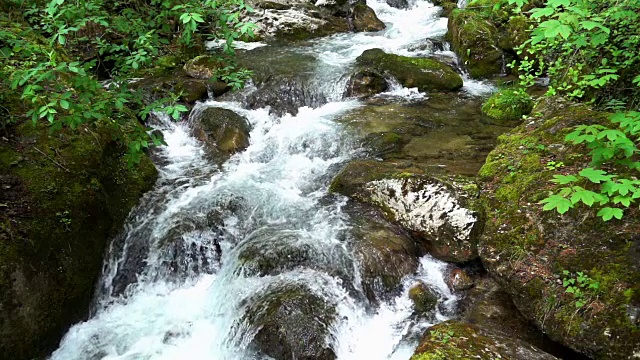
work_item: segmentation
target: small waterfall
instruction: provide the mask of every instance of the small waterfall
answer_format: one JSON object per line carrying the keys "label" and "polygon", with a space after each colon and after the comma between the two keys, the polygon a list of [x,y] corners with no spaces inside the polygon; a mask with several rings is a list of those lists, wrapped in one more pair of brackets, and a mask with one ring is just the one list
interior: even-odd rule
{"label": "small waterfall", "polygon": [[[363,153],[358,141],[336,118],[365,104],[359,101],[342,99],[344,87],[356,58],[366,49],[377,47],[396,54],[416,56],[412,46],[427,38],[441,37],[446,31],[446,19],[439,16],[439,9],[428,2],[419,0],[408,10],[393,9],[382,1],[369,4],[389,27],[376,34],[350,33],[312,41],[296,50],[316,58],[312,80],[326,100],[314,107],[300,106],[295,114],[272,115],[266,107],[247,109],[235,98],[225,101],[208,101],[197,105],[193,117],[202,107],[219,107],[231,110],[247,118],[251,126],[250,145],[220,165],[210,161],[202,144],[192,136],[188,121],[173,123],[167,116],[155,114],[155,127],[163,131],[167,145],[154,154],[161,175],[154,190],[145,195],[138,207],[132,211],[125,229],[111,244],[97,290],[94,308],[90,319],[71,328],[50,358],[54,360],[195,359],[226,360],[263,358],[247,348],[256,331],[241,320],[251,307],[251,300],[273,288],[302,285],[313,294],[336,306],[336,322],[331,325],[330,345],[339,359],[409,359],[418,337],[428,325],[450,318],[457,299],[449,290],[443,279],[446,264],[427,256],[421,259],[419,271],[403,280],[403,291],[392,299],[373,304],[366,300],[361,285],[359,260],[350,245],[351,217],[343,209],[347,204],[345,198],[327,195],[329,182],[343,163]],[[430,284],[439,297],[439,305],[433,319],[415,319],[407,291],[417,280]],[[427,95],[396,85],[386,95],[412,100],[422,99]],[[474,83],[465,78],[465,89],[474,94]]]}

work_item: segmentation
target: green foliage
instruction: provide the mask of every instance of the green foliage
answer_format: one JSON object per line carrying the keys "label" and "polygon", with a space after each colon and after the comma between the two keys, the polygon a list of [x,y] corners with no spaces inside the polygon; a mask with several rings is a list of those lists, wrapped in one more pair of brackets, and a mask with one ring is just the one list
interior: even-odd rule
{"label": "green foliage", "polygon": [[[563,95],[575,100],[591,102],[606,109],[619,111],[610,117],[611,123],[606,125],[588,124],[579,125],[566,137],[566,141],[574,145],[585,144],[592,159],[590,166],[572,175],[555,175],[552,182],[564,186],[541,202],[544,210],[555,210],[562,215],[579,204],[599,207],[597,215],[605,221],[622,218],[625,209],[630,207],[640,196],[640,183],[636,177],[640,164],[637,160],[640,128],[640,113],[634,111],[624,112],[620,110],[636,107],[640,92],[640,0],[621,0],[613,4],[604,0],[548,0],[543,7],[534,8],[528,12],[529,18],[538,23],[530,33],[530,37],[517,51],[523,58],[519,64],[514,63],[510,66],[519,68],[521,84],[526,87],[533,85],[537,77],[547,74],[551,80],[547,95]],[[517,0],[504,0],[507,4],[516,6],[517,13],[529,1]],[[547,170],[558,170],[555,166],[551,168],[547,166]]]}
{"label": "green foliage", "polygon": [[583,272],[572,273],[566,270],[563,270],[563,286],[565,289],[565,293],[573,295],[575,307],[579,309],[588,303],[592,297],[597,295],[600,289],[600,283],[591,278]]}
{"label": "green foliage", "polygon": [[[51,0],[45,3],[34,0],[23,1],[12,0],[15,9],[25,9],[24,13],[0,14],[0,55],[2,62],[0,73],[4,87],[20,94],[20,99],[29,107],[25,115],[35,123],[45,121],[53,132],[66,127],[75,129],[84,124],[106,123],[113,128],[120,140],[128,144],[130,164],[138,162],[142,150],[152,145],[161,145],[163,140],[151,134],[142,124],[131,128],[131,119],[136,115],[129,110],[129,106],[139,109],[138,117],[144,120],[152,111],[161,109],[177,120],[188,108],[177,103],[177,95],[144,106],[140,95],[131,91],[128,86],[129,79],[154,66],[156,60],[177,46],[187,47],[196,46],[203,33],[213,38],[224,40],[224,51],[230,56],[234,55],[233,41],[241,37],[252,37],[254,25],[241,21],[241,14],[253,10],[241,0],[144,0],[134,1],[88,0],[73,2],[62,0]],[[241,88],[249,73],[231,64],[220,77],[235,89]],[[98,69],[106,70],[111,85],[105,86],[97,77]]]}
{"label": "green foliage", "polygon": [[504,89],[491,96],[482,107],[482,112],[486,115],[494,119],[500,120],[511,121],[521,119],[523,115],[529,114],[533,107],[533,102],[530,96],[522,89]]}
{"label": "green foliage", "polygon": [[[566,140],[574,144],[585,144],[590,151],[591,159],[591,166],[583,169],[574,175],[554,175],[552,182],[564,186],[556,193],[541,201],[544,205],[543,210],[555,210],[562,214],[580,203],[591,207],[595,205],[601,208],[597,214],[605,221],[623,218],[624,209],[628,208],[640,198],[640,181],[634,176],[640,168],[640,161],[636,161],[640,150],[632,139],[637,140],[640,129],[640,112],[635,112],[613,114],[610,118],[612,127],[618,125],[618,129],[599,125],[580,125],[572,132],[566,136]],[[601,168],[612,165],[619,169],[626,169],[627,175],[610,173]]]}
{"label": "green foliage", "polygon": [[[613,4],[607,0],[548,0],[544,7],[534,8],[528,12],[530,19],[537,21],[537,25],[530,34],[530,38],[519,50],[520,55],[526,54],[520,65],[521,78],[528,86],[533,78],[546,73],[551,78],[549,94],[562,94],[574,99],[593,101],[604,104],[612,100],[623,102],[632,107],[637,100],[640,90],[636,85],[640,82],[640,35],[640,0],[621,0]],[[515,0],[506,0],[507,3],[521,7],[529,1]]]}
{"label": "green foliage", "polygon": [[455,332],[453,331],[448,331],[444,332],[437,329],[435,330],[430,331],[430,335],[434,338],[434,340],[438,341],[444,344],[447,344],[451,339],[451,338],[455,336]]}

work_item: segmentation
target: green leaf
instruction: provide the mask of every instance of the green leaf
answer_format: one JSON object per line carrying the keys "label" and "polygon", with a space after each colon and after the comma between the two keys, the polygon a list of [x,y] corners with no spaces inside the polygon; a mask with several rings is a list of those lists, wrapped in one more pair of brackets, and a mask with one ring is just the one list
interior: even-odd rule
{"label": "green leaf", "polygon": [[540,204],[545,204],[543,208],[544,211],[547,211],[555,209],[558,213],[563,214],[567,212],[573,205],[571,201],[559,195],[555,194],[540,201]]}
{"label": "green leaf", "polygon": [[601,216],[604,221],[608,221],[615,217],[617,219],[621,219],[623,215],[623,210],[618,208],[605,207],[600,210],[597,214],[597,216]]}
{"label": "green leaf", "polygon": [[584,177],[588,179],[590,181],[594,183],[601,183],[602,181],[606,181],[610,180],[614,177],[610,175],[609,174],[608,176],[606,171],[594,169],[589,167],[584,169],[579,172],[579,175]]}
{"label": "green leaf", "polygon": [[562,185],[564,185],[579,181],[579,178],[573,175],[554,175],[554,179],[550,180],[551,182],[556,183]]}
{"label": "green leaf", "polygon": [[61,99],[60,101],[60,105],[64,110],[69,109],[69,105],[70,105],[68,101]]}

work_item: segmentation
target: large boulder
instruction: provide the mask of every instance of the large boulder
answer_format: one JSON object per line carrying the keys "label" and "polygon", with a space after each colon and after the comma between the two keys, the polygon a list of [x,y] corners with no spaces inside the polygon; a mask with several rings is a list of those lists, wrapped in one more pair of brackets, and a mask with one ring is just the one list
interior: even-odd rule
{"label": "large boulder", "polygon": [[523,341],[506,336],[500,335],[488,329],[481,329],[469,324],[453,320],[449,320],[429,328],[412,356],[410,360],[437,360],[460,359],[477,359],[486,360],[501,359],[524,360],[556,360],[558,359]]}
{"label": "large boulder", "polygon": [[101,272],[108,239],[121,229],[130,210],[135,206],[142,194],[152,188],[158,173],[148,157],[143,154],[139,163],[129,167],[125,157],[126,149],[113,140],[113,132],[104,126],[81,126],[73,131],[65,129],[50,136],[48,127],[43,125],[33,126],[30,121],[7,129],[7,133],[0,144],[0,272],[0,358],[23,360],[44,357],[57,345],[61,337],[71,325],[86,319],[96,283]]}
{"label": "large boulder", "polygon": [[437,60],[428,58],[418,58],[408,57],[386,53],[380,49],[370,49],[365,51],[357,58],[356,62],[360,67],[374,70],[382,74],[387,74],[394,77],[405,87],[416,87],[421,91],[453,91],[459,89],[463,86],[463,81],[459,74],[457,74],[453,68]]}
{"label": "large boulder", "polygon": [[471,76],[475,78],[482,78],[501,73],[505,64],[504,61],[504,54],[498,45],[499,36],[499,32],[495,24],[486,13],[478,11],[457,9],[452,12],[449,18],[447,38],[451,42],[452,48],[461,60],[466,66]]}
{"label": "large boulder", "polygon": [[194,136],[205,143],[209,148],[226,156],[245,149],[249,144],[249,139],[250,125],[247,119],[231,110],[217,107],[205,107],[201,109],[195,109],[190,117]]}
{"label": "large boulder", "polygon": [[389,170],[369,161],[356,161],[350,163],[336,176],[331,185],[331,191],[341,193],[361,202],[373,205],[380,209],[386,218],[398,224],[422,240],[422,244],[433,256],[446,261],[463,262],[477,258],[477,242],[482,226],[481,215],[473,209],[473,196],[466,193],[463,187],[458,187],[433,177],[408,173],[385,172]]}
{"label": "large boulder", "polygon": [[[548,181],[555,175],[576,172],[589,165],[591,159],[586,149],[580,146],[571,146],[564,142],[565,135],[577,124],[606,124],[608,114],[593,111],[584,105],[574,105],[558,99],[544,99],[534,109],[530,118],[510,133],[499,138],[499,145],[489,156],[479,174],[483,196],[481,200],[489,217],[479,245],[479,252],[483,263],[489,272],[510,295],[521,313],[552,339],[596,359],[629,359],[640,352],[640,260],[638,253],[640,246],[640,214],[637,208],[628,208],[622,221],[614,220],[604,222],[596,215],[598,207],[577,206],[563,215],[549,211],[543,211],[539,202],[558,187]],[[582,273],[589,285],[597,283],[597,289],[585,287],[581,297],[567,292],[566,284],[577,281],[578,273]],[[563,167],[547,166],[551,161]]]}
{"label": "large boulder", "polygon": [[336,318],[336,312],[335,305],[331,304],[302,285],[286,285],[272,287],[248,300],[248,308],[243,319],[244,323],[249,327],[250,331],[256,331],[249,345],[258,352],[269,356],[277,360],[336,360],[336,354],[327,342],[330,336],[330,325]]}

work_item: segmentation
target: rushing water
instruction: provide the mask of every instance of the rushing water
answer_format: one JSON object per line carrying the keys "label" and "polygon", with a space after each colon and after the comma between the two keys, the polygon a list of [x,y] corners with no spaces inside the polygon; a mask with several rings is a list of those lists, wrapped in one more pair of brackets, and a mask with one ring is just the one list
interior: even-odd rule
{"label": "rushing water", "polygon": [[[250,359],[259,357],[246,351],[252,329],[236,330],[249,298],[269,287],[303,283],[313,293],[337,305],[338,322],[332,326],[331,344],[339,359],[408,359],[413,351],[415,335],[430,324],[426,322],[415,323],[406,289],[418,279],[430,284],[440,295],[439,311],[433,321],[443,321],[450,315],[456,299],[445,284],[443,277],[445,264],[427,256],[422,258],[418,272],[404,281],[405,290],[402,295],[371,308],[360,298],[359,264],[349,245],[351,217],[344,211],[346,199],[326,195],[328,183],[341,165],[361,152],[348,131],[335,118],[364,104],[358,101],[342,99],[346,74],[357,56],[368,48],[379,47],[388,52],[413,56],[421,54],[411,47],[428,37],[442,36],[446,31],[446,19],[438,17],[439,9],[425,1],[418,1],[410,10],[397,10],[379,2],[369,3],[388,26],[386,30],[373,34],[343,34],[315,41],[297,50],[318,58],[314,75],[329,103],[317,108],[301,107],[297,115],[273,116],[267,109],[245,110],[238,103],[208,101],[197,108],[212,106],[228,108],[246,117],[251,122],[250,146],[220,166],[208,161],[203,145],[190,135],[189,122],[175,123],[158,114],[156,127],[163,130],[168,145],[156,153],[160,176],[154,190],[147,194],[132,213],[124,233],[112,243],[98,287],[92,317],[70,329],[52,358],[56,360],[117,359]],[[259,277],[241,256],[250,249],[265,254],[284,254],[292,248],[303,249],[313,266],[299,266]],[[414,90],[395,86],[386,94],[410,100],[426,96]],[[491,90],[486,84],[465,80],[465,90],[473,95]],[[337,268],[347,276],[336,276],[331,270]],[[445,50],[443,56],[453,56]]]}

